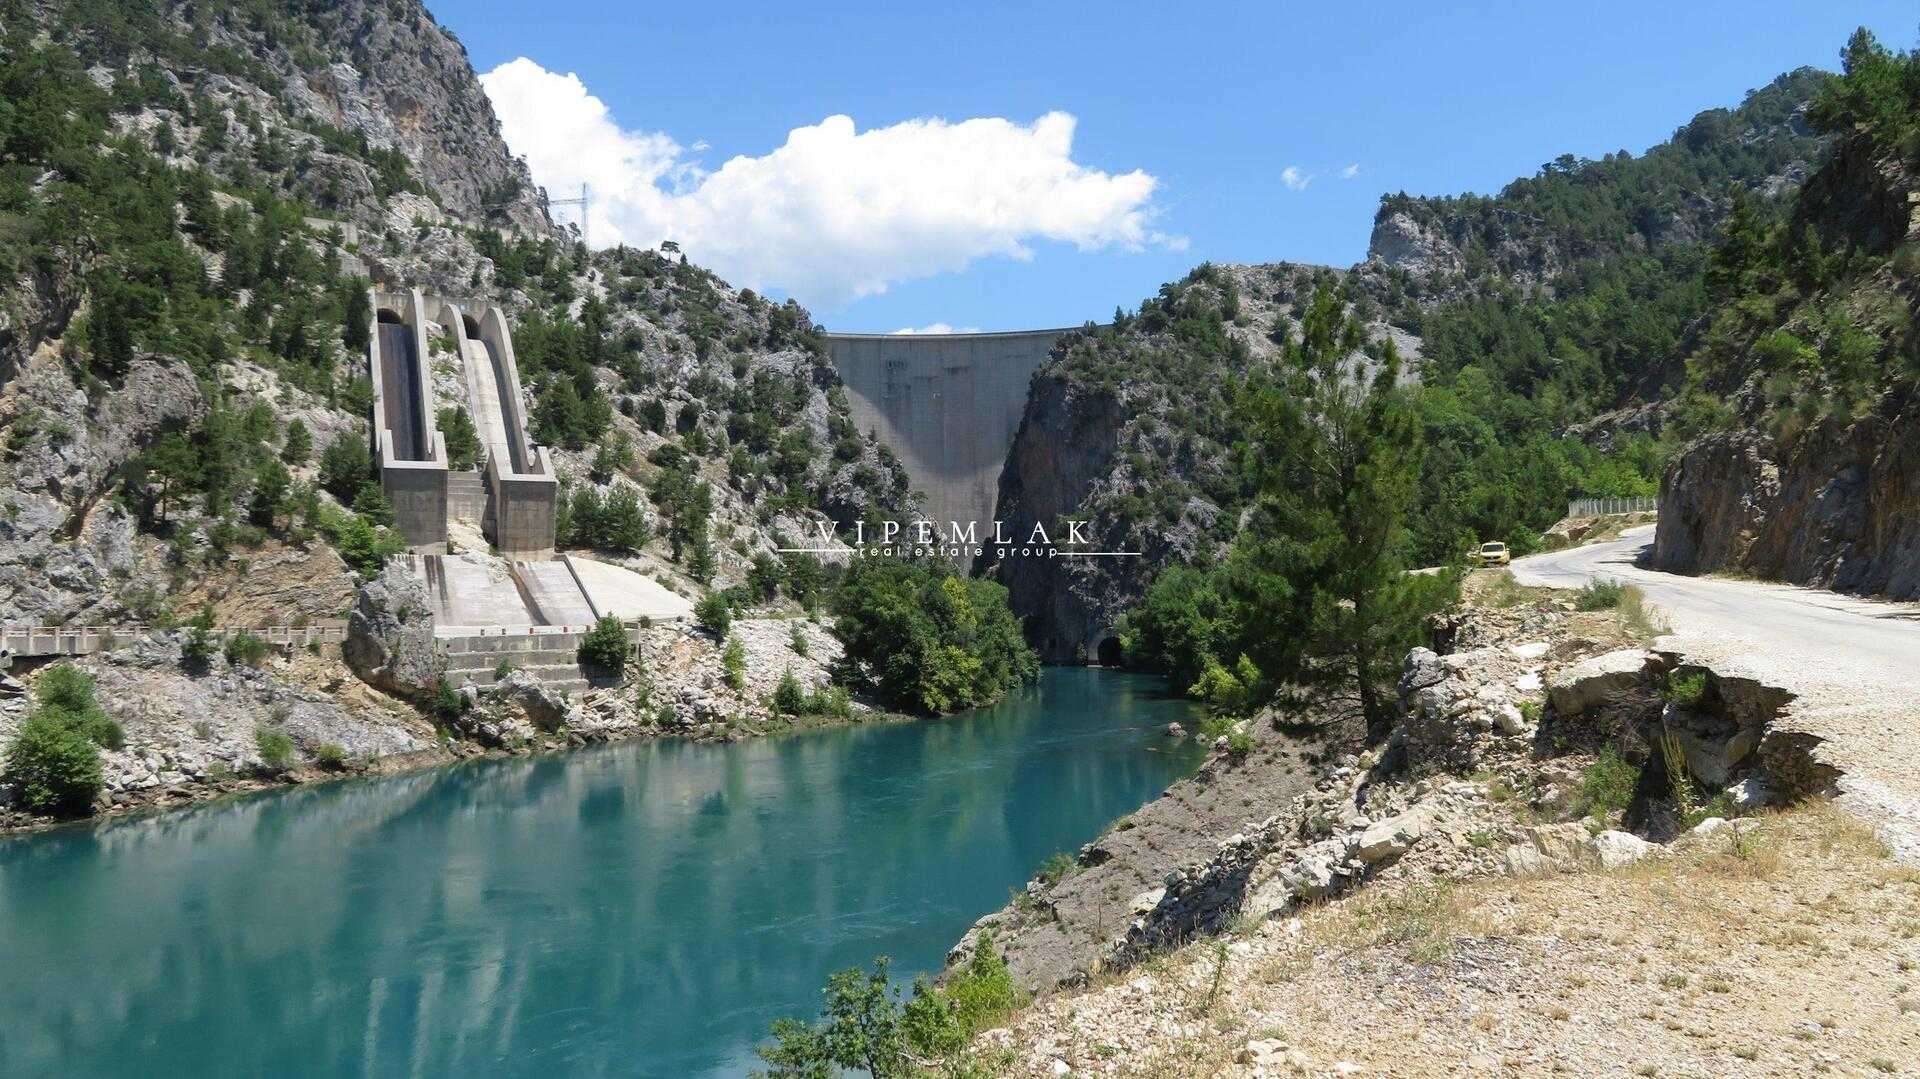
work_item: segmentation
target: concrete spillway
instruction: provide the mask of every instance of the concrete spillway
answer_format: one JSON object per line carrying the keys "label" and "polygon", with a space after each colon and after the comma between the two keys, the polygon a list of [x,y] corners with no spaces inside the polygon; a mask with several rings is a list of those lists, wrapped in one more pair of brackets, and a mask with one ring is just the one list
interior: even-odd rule
{"label": "concrete spillway", "polygon": [[492,343],[483,339],[466,341],[466,363],[480,365],[474,381],[474,408],[481,427],[488,452],[501,456],[508,464],[510,473],[528,472],[522,438],[508,431],[509,418],[500,405],[513,391],[498,351]]}
{"label": "concrete spillway", "polygon": [[404,293],[372,293],[374,316],[368,330],[369,376],[374,390],[371,447],[383,490],[395,510],[396,528],[412,550],[423,553],[445,550],[449,478],[444,437],[437,430],[433,392],[426,370],[425,302],[419,291]]}
{"label": "concrete spillway", "polygon": [[413,331],[406,325],[381,321],[378,325],[377,347],[379,354],[378,364],[382,388],[387,406],[387,421],[398,460],[421,461],[428,458],[426,431],[421,412],[422,398],[418,366],[414,352]]}
{"label": "concrete spillway", "polygon": [[1067,328],[1003,333],[934,335],[826,334],[830,355],[847,389],[853,419],[863,433],[873,432],[900,457],[916,489],[927,494],[927,516],[943,529],[947,522],[977,522],[981,537],[991,535],[1000,474],[1026,405],[1030,380]]}
{"label": "concrete spillway", "polygon": [[462,363],[468,409],[477,430],[485,455],[482,468],[486,500],[484,527],[501,553],[521,558],[544,559],[551,556],[555,543],[556,475],[546,450],[533,446],[525,424],[524,403],[508,323],[498,307],[489,306],[466,309],[451,301],[442,301],[438,321],[454,339]]}

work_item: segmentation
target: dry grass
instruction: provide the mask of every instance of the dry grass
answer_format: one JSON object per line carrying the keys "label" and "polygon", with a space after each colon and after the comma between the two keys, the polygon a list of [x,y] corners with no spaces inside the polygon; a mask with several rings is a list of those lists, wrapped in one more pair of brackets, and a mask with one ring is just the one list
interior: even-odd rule
{"label": "dry grass", "polygon": [[[1720,832],[1709,841],[1614,871],[1368,889],[1245,936],[1223,966],[1215,942],[1202,942],[1166,956],[1144,984],[1137,969],[1081,996],[1044,1001],[1019,1023],[1009,1045],[1052,1044],[1047,1059],[1023,1059],[1012,1075],[1051,1075],[1054,1055],[1089,1075],[1247,1075],[1252,1066],[1233,1063],[1252,1037],[1271,1038],[1311,1058],[1316,1075],[1351,1060],[1371,1074],[1452,1075],[1490,1057],[1527,1073],[1757,1076],[1816,1073],[1827,1060],[1836,1074],[1872,1074],[1878,1061],[1920,1061],[1920,978],[1903,973],[1920,968],[1920,875],[1893,862],[1880,840],[1834,806],[1815,804]],[[1125,1048],[1103,1059],[1090,1052],[1095,1043]],[[1195,1020],[1196,1001],[1206,1001],[1206,1018]]]}
{"label": "dry grass", "polygon": [[1648,602],[1644,592],[1636,586],[1628,585],[1621,590],[1616,612],[1621,629],[1634,639],[1649,644],[1656,638],[1672,632],[1663,612]]}

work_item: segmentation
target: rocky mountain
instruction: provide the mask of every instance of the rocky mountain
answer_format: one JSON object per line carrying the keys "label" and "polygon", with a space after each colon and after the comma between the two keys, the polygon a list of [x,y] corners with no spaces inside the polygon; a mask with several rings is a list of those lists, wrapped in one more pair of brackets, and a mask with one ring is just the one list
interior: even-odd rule
{"label": "rocky mountain", "polygon": [[1624,149],[1595,160],[1564,154],[1544,164],[1537,175],[1515,180],[1493,196],[1414,197],[1402,192],[1384,197],[1377,211],[1364,270],[1383,275],[1387,292],[1428,303],[1507,284],[1551,293],[1580,262],[1688,248],[1709,239],[1730,205],[1729,186],[1739,185],[1774,199],[1802,182],[1825,142],[1806,122],[1804,112],[1825,74],[1802,67],[1749,94],[1738,107],[1705,110],[1639,157]]}
{"label": "rocky mountain", "polygon": [[[738,289],[669,251],[589,250],[553,223],[523,163],[513,158],[462,47],[419,3],[0,1],[0,622],[12,626],[304,626],[343,619],[399,543],[365,452],[372,395],[367,363],[368,288],[411,289],[502,307],[511,324],[533,437],[551,450],[564,488],[560,545],[626,565],[691,598],[726,589],[744,613],[786,614],[818,600],[819,574],[789,575],[776,548],[824,523],[895,512],[912,497],[893,455],[857,431],[811,315]],[[522,709],[511,691],[447,701],[430,686],[367,684],[331,649],[209,645],[187,629],[123,639],[79,664],[98,686],[113,736],[100,738],[105,802],[117,807],[192,800],[247,784],[473,752],[664,732],[727,739],[791,722],[763,703],[788,668],[816,689],[835,650],[816,626],[811,650],[783,619],[739,622],[754,676],[738,680],[713,639],[682,625],[655,627],[640,648],[654,663],[651,707],[628,687],[594,704],[550,700]],[[35,706],[26,691],[47,661],[32,658],[0,680],[0,746],[12,745]],[[463,400],[457,366],[438,327],[428,326],[428,367],[444,404]],[[0,828],[40,819],[0,808]],[[203,723],[212,700],[233,715]],[[610,528],[609,505],[631,511]]]}
{"label": "rocky mountain", "polygon": [[[906,498],[905,483],[891,457],[854,431],[810,315],[730,288],[707,272],[658,252],[588,251],[549,222],[541,193],[500,139],[498,123],[460,45],[419,3],[115,4],[79,2],[0,5],[9,109],[0,128],[0,429],[6,441],[0,483],[0,620],[35,623],[143,621],[183,613],[178,598],[211,599],[222,617],[259,589],[248,569],[265,561],[325,565],[286,555],[331,543],[314,506],[352,499],[353,483],[325,483],[319,452],[338,440],[364,439],[369,389],[355,303],[368,281],[501,304],[513,321],[531,416],[575,490],[635,488],[655,495],[645,545],[619,553],[693,591],[740,583],[752,561],[827,512],[844,521]],[[250,515],[248,505],[275,456],[293,473],[295,509]],[[707,536],[697,572],[686,545],[668,537],[689,498]],[[343,592],[348,566],[334,558],[334,581],[308,581],[318,592]]]}
{"label": "rocky mountain", "polygon": [[1521,546],[1559,516],[1569,496],[1650,492],[1660,466],[1659,437],[1689,336],[1707,305],[1700,283],[1706,246],[1740,190],[1771,204],[1792,193],[1829,138],[1809,126],[1804,112],[1825,75],[1804,68],[1782,76],[1732,109],[1707,110],[1638,158],[1625,151],[1592,161],[1564,155],[1492,196],[1383,197],[1366,261],[1346,270],[1285,264],[1201,268],[1142,303],[1137,314],[1067,338],[1037,376],[1002,479],[998,516],[1020,530],[1033,521],[1091,517],[1103,547],[1142,552],[1140,559],[1025,560],[987,567],[1005,581],[1042,655],[1059,662],[1096,658],[1113,646],[1116,623],[1163,565],[1211,560],[1235,533],[1243,500],[1235,471],[1231,396],[1238,380],[1272,358],[1292,306],[1318,282],[1337,287],[1377,340],[1391,339],[1421,382],[1429,429],[1428,502],[1416,527],[1422,557],[1436,562],[1475,537],[1508,536]]}
{"label": "rocky mountain", "polygon": [[1688,357],[1689,388],[1680,405],[1694,437],[1664,476],[1653,564],[1680,572],[1728,571],[1893,598],[1920,598],[1920,373],[1920,345],[1913,328],[1920,290],[1913,253],[1920,242],[1920,165],[1913,133],[1920,128],[1920,58],[1888,52],[1864,34],[1847,47],[1847,72],[1817,100],[1812,120],[1837,136],[1836,146],[1783,213],[1744,206],[1716,251],[1711,276],[1719,302],[1697,350]]}

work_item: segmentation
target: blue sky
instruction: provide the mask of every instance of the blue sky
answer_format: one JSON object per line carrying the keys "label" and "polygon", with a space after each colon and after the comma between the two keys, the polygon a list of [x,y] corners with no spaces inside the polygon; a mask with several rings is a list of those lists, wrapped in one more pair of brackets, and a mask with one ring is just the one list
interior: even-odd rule
{"label": "blue sky", "polygon": [[539,6],[479,0],[428,0],[483,74],[522,57],[530,61],[489,82],[514,145],[553,189],[587,175],[608,205],[601,233],[684,239],[696,259],[777,296],[794,294],[833,330],[886,331],[934,324],[991,330],[1078,323],[1129,306],[1202,260],[1350,263],[1362,258],[1380,194],[1490,191],[1563,152],[1642,151],[1704,107],[1731,105],[1781,72],[1806,63],[1831,68],[1848,32],[1864,24],[1897,48],[1914,45],[1920,21],[1910,3],[1336,4],[873,5],[811,4],[640,5],[596,0]]}

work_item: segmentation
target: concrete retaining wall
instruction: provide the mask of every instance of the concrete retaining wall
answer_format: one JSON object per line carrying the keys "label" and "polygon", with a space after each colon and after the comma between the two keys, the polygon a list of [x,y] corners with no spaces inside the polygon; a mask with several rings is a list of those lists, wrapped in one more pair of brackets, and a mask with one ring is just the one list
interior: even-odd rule
{"label": "concrete retaining wall", "polygon": [[899,456],[916,489],[925,492],[927,514],[943,531],[947,522],[978,522],[980,535],[990,535],[998,494],[998,479],[1026,404],[1031,376],[1047,358],[1055,342],[1070,328],[1003,333],[934,335],[826,334],[831,357],[848,390],[852,417],[862,433],[873,432]]}

